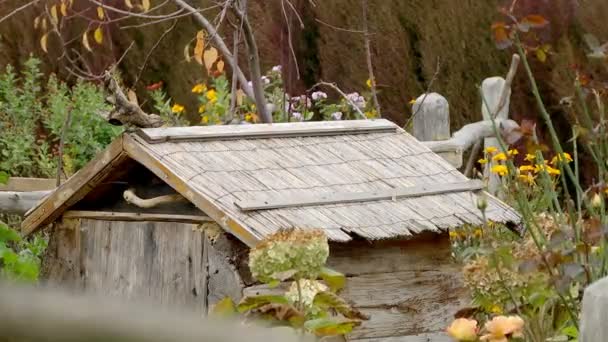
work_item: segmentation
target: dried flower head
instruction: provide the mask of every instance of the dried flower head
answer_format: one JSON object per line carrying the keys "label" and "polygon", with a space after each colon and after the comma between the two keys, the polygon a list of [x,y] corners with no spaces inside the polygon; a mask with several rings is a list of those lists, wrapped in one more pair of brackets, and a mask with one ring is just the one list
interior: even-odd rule
{"label": "dried flower head", "polygon": [[270,236],[250,251],[249,260],[249,266],[253,276],[259,280],[266,283],[284,280],[292,277],[296,279],[309,278],[313,279],[317,277],[325,263],[329,254],[329,249],[327,237],[321,230],[306,230],[295,229],[280,231]]}

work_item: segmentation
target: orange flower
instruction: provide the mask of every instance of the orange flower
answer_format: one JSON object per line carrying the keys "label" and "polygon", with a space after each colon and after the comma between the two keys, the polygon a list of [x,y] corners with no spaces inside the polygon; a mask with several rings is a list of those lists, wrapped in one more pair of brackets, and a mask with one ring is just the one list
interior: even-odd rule
{"label": "orange flower", "polygon": [[499,342],[508,342],[508,338],[513,337],[518,338],[523,337],[523,331],[524,323],[523,319],[518,316],[497,316],[485,324],[485,328],[488,333],[480,337],[480,341]]}
{"label": "orange flower", "polygon": [[477,335],[478,329],[476,320],[463,318],[455,319],[447,329],[447,334],[458,341],[474,341],[477,339]]}

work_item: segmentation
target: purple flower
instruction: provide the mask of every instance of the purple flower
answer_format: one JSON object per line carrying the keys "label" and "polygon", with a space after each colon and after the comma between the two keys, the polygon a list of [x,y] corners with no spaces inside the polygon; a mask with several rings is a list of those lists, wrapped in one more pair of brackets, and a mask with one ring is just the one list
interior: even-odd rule
{"label": "purple flower", "polygon": [[366,102],[364,97],[360,95],[356,92],[352,92],[354,93],[347,94],[346,97],[348,101],[354,103],[354,105],[361,109],[362,109],[366,106]]}
{"label": "purple flower", "polygon": [[318,101],[323,99],[327,99],[327,97],[328,97],[326,93],[321,91],[315,91],[317,92],[313,92],[311,95],[313,101]]}
{"label": "purple flower", "polygon": [[341,112],[335,112],[331,114],[331,116],[332,120],[341,120],[343,115],[343,113]]}

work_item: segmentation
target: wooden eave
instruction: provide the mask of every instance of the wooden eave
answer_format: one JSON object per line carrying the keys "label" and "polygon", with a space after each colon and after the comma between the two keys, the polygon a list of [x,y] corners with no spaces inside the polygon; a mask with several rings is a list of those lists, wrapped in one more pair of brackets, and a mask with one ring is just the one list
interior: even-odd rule
{"label": "wooden eave", "polygon": [[67,210],[86,196],[110,174],[114,168],[128,159],[132,159],[144,166],[186,198],[226,230],[250,247],[255,245],[261,238],[251,232],[240,222],[226,215],[208,198],[189,187],[187,182],[162,164],[159,159],[145,151],[136,140],[127,133],[125,133],[109,145],[107,149],[99,154],[90,162],[28,213],[21,226],[22,232],[26,235],[32,234],[43,227],[56,221]]}

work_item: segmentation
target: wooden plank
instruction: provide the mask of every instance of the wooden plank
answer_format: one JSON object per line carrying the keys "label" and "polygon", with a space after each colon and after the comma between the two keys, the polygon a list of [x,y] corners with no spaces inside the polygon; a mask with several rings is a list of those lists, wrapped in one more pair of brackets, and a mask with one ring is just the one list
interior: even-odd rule
{"label": "wooden plank", "polygon": [[203,259],[203,233],[197,229],[197,225],[181,223],[109,221],[82,219],[82,228],[86,235],[82,248],[84,263],[83,282],[86,290],[95,292],[101,295],[107,295],[127,299],[146,300],[162,305],[189,308],[201,314],[206,313],[205,301],[206,295],[205,285],[207,274]]}
{"label": "wooden plank", "polygon": [[444,265],[452,263],[451,248],[450,241],[447,233],[437,234],[423,233],[410,240],[381,241],[370,243],[366,241],[353,241],[346,243],[330,243],[330,255],[327,262],[327,266],[349,276],[383,273],[389,273],[401,271],[417,271],[434,270],[439,265]]}
{"label": "wooden plank", "polygon": [[56,188],[56,179],[38,178],[12,177],[10,177],[7,184],[0,184],[0,191],[9,191],[22,192],[41,191],[52,190]]}
{"label": "wooden plank", "polygon": [[42,259],[41,273],[40,275],[41,283],[47,285],[66,288],[72,290],[81,290],[82,286],[80,274],[81,274],[81,264],[80,253],[81,249],[80,220],[64,218],[61,222],[57,222],[51,234],[48,246]]}
{"label": "wooden plank", "polygon": [[[366,321],[349,335],[348,339],[365,339],[417,335],[424,333],[442,331],[446,328],[453,319],[455,313],[469,303],[468,293],[462,282],[459,266],[455,264],[437,266],[435,270],[421,271],[405,271],[389,273],[371,274],[349,277],[340,295],[359,309],[370,316],[370,320]],[[290,283],[282,283],[279,287],[271,289],[264,285],[253,286],[244,289],[244,296],[250,295],[271,294],[284,291],[289,287]]]}
{"label": "wooden plank", "polygon": [[247,245],[253,247],[260,241],[261,237],[252,232],[240,221],[228,215],[215,204],[212,199],[204,195],[191,186],[189,182],[175,174],[175,172],[164,165],[149,149],[145,149],[134,137],[128,135],[124,135],[124,145],[126,153],[132,158],[146,167],[162,180],[171,186],[176,191],[189,200],[226,230],[235,236]]}
{"label": "wooden plank", "polygon": [[22,231],[26,236],[34,232],[57,219],[68,208],[76,203],[84,197],[112,171],[116,165],[118,165],[128,158],[123,151],[123,140],[120,136],[104,151],[98,154],[93,161],[89,163],[58,188],[36,207],[32,209],[22,223]]}
{"label": "wooden plank", "polygon": [[207,250],[208,269],[207,302],[210,310],[217,302],[227,297],[238,303],[242,296],[242,292],[245,285],[238,268],[240,260],[247,257],[248,253],[248,249],[240,242],[229,236],[218,226],[217,227],[221,233],[216,235],[210,234],[205,241],[205,250]]}
{"label": "wooden plank", "polygon": [[137,134],[149,143],[159,143],[171,141],[193,141],[242,139],[261,138],[269,138],[311,136],[390,132],[396,133],[398,128],[394,123],[384,119],[358,120],[336,121],[293,123],[283,123],[229,126],[203,126],[158,128],[138,129]]}
{"label": "wooden plank", "polygon": [[380,190],[371,192],[345,193],[333,193],[313,195],[308,195],[305,193],[299,196],[292,196],[286,197],[276,196],[263,200],[236,201],[234,204],[242,211],[248,211],[310,206],[375,201],[407,198],[449,193],[481,190],[484,184],[479,180],[470,180],[468,181],[445,184],[427,184],[403,188],[398,188],[387,190]]}
{"label": "wooden plank", "polygon": [[455,341],[446,334],[446,333],[441,331],[441,332],[422,333],[417,335],[402,336],[388,337],[364,339],[358,339],[354,340],[349,338],[349,341],[366,342],[453,342]]}
{"label": "wooden plank", "polygon": [[167,214],[147,213],[107,212],[109,211],[86,211],[68,210],[63,215],[64,218],[77,218],[96,219],[110,221],[132,221],[139,222],[143,221],[166,222],[192,223],[194,224],[214,221],[208,216],[185,215]]}
{"label": "wooden plank", "polygon": [[23,215],[34,207],[39,204],[39,202],[48,196],[52,192],[48,191],[36,191],[26,192],[4,191],[0,191],[0,213]]}

